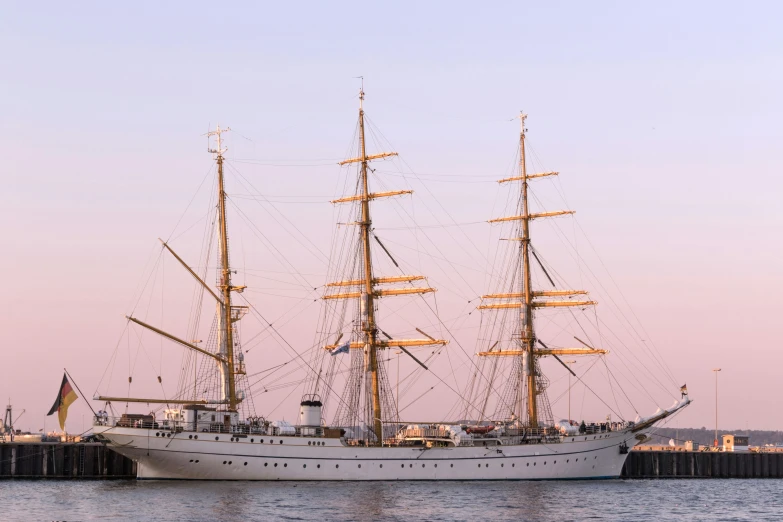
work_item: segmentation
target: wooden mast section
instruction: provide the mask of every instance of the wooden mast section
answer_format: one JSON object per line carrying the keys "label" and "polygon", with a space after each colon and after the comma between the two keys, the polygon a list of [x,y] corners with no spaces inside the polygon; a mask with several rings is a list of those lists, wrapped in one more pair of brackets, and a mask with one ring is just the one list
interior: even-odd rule
{"label": "wooden mast section", "polygon": [[520,309],[520,331],[518,335],[522,349],[503,349],[492,351],[497,342],[488,351],[480,352],[478,356],[512,356],[523,357],[524,378],[527,390],[527,411],[529,426],[536,428],[539,424],[537,377],[536,363],[538,357],[549,355],[603,354],[608,352],[590,347],[586,348],[557,348],[535,349],[536,339],[534,327],[533,314],[534,309],[544,307],[579,307],[595,305],[596,301],[582,300],[550,300],[536,301],[535,298],[548,297],[568,297],[588,294],[584,290],[564,290],[536,291],[532,289],[530,262],[530,221],[536,219],[571,214],[575,211],[556,211],[531,213],[529,208],[528,185],[529,180],[557,175],[558,171],[528,174],[526,168],[525,123],[527,115],[521,112],[519,116],[521,125],[519,143],[520,153],[519,176],[502,179],[498,183],[521,181],[520,203],[521,215],[491,219],[490,223],[517,221],[521,222],[520,237],[512,239],[520,242],[520,247],[522,291],[514,293],[486,294],[481,299],[498,299],[506,301],[484,304],[477,308],[484,310],[511,309]]}
{"label": "wooden mast section", "polygon": [[[363,109],[364,93],[362,85],[359,94],[359,157],[348,159],[339,163],[341,166],[353,163],[360,163],[359,194],[336,199],[332,203],[347,203],[359,201],[361,206],[361,217],[359,223],[361,234],[361,252],[363,263],[363,279],[340,281],[327,284],[327,288],[359,286],[362,291],[346,292],[324,295],[322,299],[359,299],[361,326],[364,339],[360,342],[348,342],[349,348],[365,350],[365,371],[370,374],[372,405],[372,423],[378,446],[383,444],[383,430],[381,389],[378,361],[378,350],[392,346],[403,345],[408,346],[445,345],[448,341],[435,339],[382,340],[378,338],[379,329],[375,318],[375,299],[384,296],[418,294],[434,292],[434,288],[405,288],[377,289],[376,285],[384,283],[408,283],[425,278],[421,276],[410,276],[374,277],[372,261],[370,201],[380,198],[411,194],[409,190],[375,193],[370,193],[368,177],[369,161],[398,155],[395,151],[369,155],[366,151],[365,118]],[[330,350],[338,345],[330,345],[323,348]]]}
{"label": "wooden mast section", "polygon": [[207,137],[216,136],[217,149],[208,149],[208,152],[215,154],[218,178],[218,199],[220,258],[220,283],[217,287],[221,290],[223,299],[221,307],[222,319],[222,336],[226,346],[226,357],[228,388],[228,410],[233,412],[237,410],[238,402],[235,383],[233,324],[232,318],[231,291],[235,288],[231,287],[231,272],[229,264],[228,238],[226,216],[226,195],[224,187],[223,160],[223,153],[227,150],[222,147],[222,133],[231,129],[221,129],[218,124],[215,131],[207,132]]}

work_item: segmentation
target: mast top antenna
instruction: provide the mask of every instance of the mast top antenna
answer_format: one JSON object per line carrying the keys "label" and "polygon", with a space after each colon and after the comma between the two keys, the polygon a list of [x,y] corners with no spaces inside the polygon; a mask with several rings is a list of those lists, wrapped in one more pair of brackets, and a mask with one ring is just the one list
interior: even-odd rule
{"label": "mast top antenna", "polygon": [[230,131],[230,127],[228,127],[221,129],[218,123],[215,131],[209,131],[206,135],[208,138],[208,142],[209,144],[209,138],[213,136],[217,136],[217,149],[210,148],[208,144],[208,152],[221,156],[228,148],[222,148],[222,133]]}

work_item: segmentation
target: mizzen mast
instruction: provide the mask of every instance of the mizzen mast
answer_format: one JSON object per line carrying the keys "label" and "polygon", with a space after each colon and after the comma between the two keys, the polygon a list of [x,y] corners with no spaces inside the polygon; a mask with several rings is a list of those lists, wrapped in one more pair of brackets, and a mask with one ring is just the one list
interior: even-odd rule
{"label": "mizzen mast", "polygon": [[217,149],[208,148],[208,152],[215,154],[218,178],[218,207],[220,254],[220,283],[217,287],[222,291],[223,302],[219,304],[222,317],[220,323],[222,327],[222,336],[226,351],[227,381],[228,387],[228,411],[236,411],[238,403],[235,381],[233,323],[231,301],[231,291],[237,288],[231,287],[231,272],[229,264],[228,239],[226,216],[226,195],[224,187],[223,154],[227,149],[222,148],[222,133],[229,131],[229,127],[222,130],[218,124],[215,131],[207,132],[208,137],[216,136]]}

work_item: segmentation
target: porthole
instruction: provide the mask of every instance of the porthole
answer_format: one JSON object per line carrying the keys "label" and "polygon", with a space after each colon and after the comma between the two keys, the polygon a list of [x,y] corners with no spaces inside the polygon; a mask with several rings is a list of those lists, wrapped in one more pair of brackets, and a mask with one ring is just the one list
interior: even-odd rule
{"label": "porthole", "polygon": [[219,439],[218,435],[217,437],[216,435],[215,440],[218,441]]}
{"label": "porthole", "polygon": [[227,462],[228,461],[223,461],[224,466]]}
{"label": "porthole", "polygon": [[194,439],[198,439],[198,435],[194,435]]}
{"label": "porthole", "polygon": [[192,439],[194,437],[191,435],[189,435],[189,439]]}
{"label": "porthole", "polygon": [[501,463],[501,467],[504,467],[504,465],[505,464]]}
{"label": "porthole", "polygon": [[260,439],[259,443],[260,442],[262,445],[264,443],[264,439]]}
{"label": "porthole", "polygon": [[277,467],[278,465],[278,463],[274,463],[274,467]]}
{"label": "porthole", "polygon": [[246,462],[244,462],[244,466],[247,466],[248,463]]}
{"label": "porthole", "polygon": [[535,466],[538,464],[535,462],[532,464]]}
{"label": "porthole", "polygon": [[253,437],[252,439],[251,437],[250,442],[253,443],[254,441]]}
{"label": "porthole", "polygon": [[566,459],[568,460],[565,462],[569,463],[570,461],[570,459]]}
{"label": "porthole", "polygon": [[401,467],[404,468],[404,464],[401,464]]}
{"label": "porthole", "polygon": [[437,468],[437,464],[438,463],[434,464],[434,467]]}
{"label": "porthole", "polygon": [[284,463],[284,467],[287,467],[287,463]]}
{"label": "porthole", "polygon": [[512,463],[512,467],[515,467],[515,463]]}
{"label": "porthole", "polygon": [[189,460],[190,464],[191,463],[195,461],[192,459]]}
{"label": "porthole", "polygon": [[530,463],[528,461],[527,466],[528,467],[529,467]]}
{"label": "porthole", "polygon": [[268,463],[265,462],[264,465],[266,468],[268,465]]}
{"label": "porthole", "polygon": [[199,463],[200,462],[197,458],[197,460],[195,460],[195,463]]}
{"label": "porthole", "polygon": [[383,468],[383,464],[380,464],[380,468]]}
{"label": "porthole", "polygon": [[557,463],[556,459],[553,464],[556,464]]}
{"label": "porthole", "polygon": [[413,463],[409,464],[409,467],[412,468],[412,464]]}
{"label": "porthole", "polygon": [[232,463],[232,461],[229,461],[228,464],[231,465]]}
{"label": "porthole", "polygon": [[597,456],[594,456],[594,460],[597,459]]}
{"label": "porthole", "polygon": [[486,462],[485,467],[488,467],[490,465],[487,463]]}
{"label": "porthole", "polygon": [[303,464],[303,468],[306,468],[306,464]]}
{"label": "porthole", "polygon": [[577,458],[574,460],[577,462],[580,460]]}
{"label": "porthole", "polygon": [[311,445],[311,443],[312,442],[308,441],[308,445]]}
{"label": "porthole", "polygon": [[335,464],[337,465],[334,467],[339,468],[339,464]]}
{"label": "porthole", "polygon": [[425,464],[422,464],[422,468],[426,467],[425,466]]}
{"label": "porthole", "polygon": [[479,469],[481,466],[480,462],[478,465]]}
{"label": "porthole", "polygon": [[283,444],[283,440],[280,440],[279,443],[282,444]]}
{"label": "porthole", "polygon": [[319,463],[317,466],[317,467],[319,470],[321,466],[320,465]]}
{"label": "porthole", "polygon": [[543,464],[546,465],[546,461],[545,460]]}
{"label": "porthole", "polygon": [[358,464],[358,468],[361,468],[361,464]]}
{"label": "porthole", "polygon": [[452,464],[454,463],[450,464],[450,466],[452,469],[454,465]]}

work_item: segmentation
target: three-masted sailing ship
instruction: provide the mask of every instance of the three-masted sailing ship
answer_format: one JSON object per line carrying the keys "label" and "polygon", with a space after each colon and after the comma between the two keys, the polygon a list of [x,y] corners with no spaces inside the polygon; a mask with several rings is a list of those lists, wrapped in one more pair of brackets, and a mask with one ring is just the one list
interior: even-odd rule
{"label": "three-masted sailing ship", "polygon": [[[348,277],[325,284],[323,324],[319,327],[321,339],[308,364],[311,371],[299,408],[298,422],[269,421],[254,413],[237,327],[248,308],[232,304],[232,295],[245,289],[232,283],[226,208],[222,128],[209,132],[218,146],[208,151],[215,156],[217,177],[217,246],[219,267],[216,289],[204,281],[166,242],[163,247],[191,274],[216,309],[210,342],[202,347],[130,315],[127,321],[180,345],[202,359],[196,386],[172,399],[97,396],[106,405],[95,418],[94,433],[118,452],[136,461],[139,479],[272,480],[469,480],[605,478],[618,477],[629,449],[646,438],[645,431],[690,403],[687,395],[667,409],[634,421],[588,423],[578,426],[570,419],[554,422],[539,359],[551,356],[572,372],[559,356],[606,354],[584,342],[581,348],[551,348],[535,332],[535,311],[540,308],[593,306],[585,291],[533,288],[530,265],[534,259],[555,287],[531,243],[530,222],[568,213],[568,211],[531,213],[528,191],[530,182],[557,172],[527,173],[525,156],[525,115],[521,116],[519,173],[500,182],[518,186],[518,214],[493,220],[517,225],[509,243],[515,254],[506,290],[482,296],[481,312],[500,317],[484,340],[473,383],[465,383],[465,419],[457,422],[411,423],[401,420],[383,354],[398,350],[426,371],[428,366],[413,353],[417,347],[443,348],[448,342],[416,328],[421,338],[394,337],[382,326],[379,311],[385,297],[422,298],[435,291],[422,275],[380,273],[372,255],[378,249],[399,266],[374,231],[371,210],[374,201],[412,193],[408,190],[370,192],[370,162],[397,155],[392,152],[367,154],[363,88],[360,92],[358,155],[340,164],[356,167],[355,193],[332,201],[338,205],[349,205],[354,218],[348,254],[333,263]],[[336,361],[347,353],[350,358],[343,391],[335,390]],[[163,415],[127,413],[127,404],[159,404]],[[500,361],[509,361],[504,383],[496,383]],[[338,402],[330,424],[323,414],[329,400]],[[126,405],[126,413],[109,416],[120,403]],[[488,412],[489,397],[494,397],[495,412]]]}

